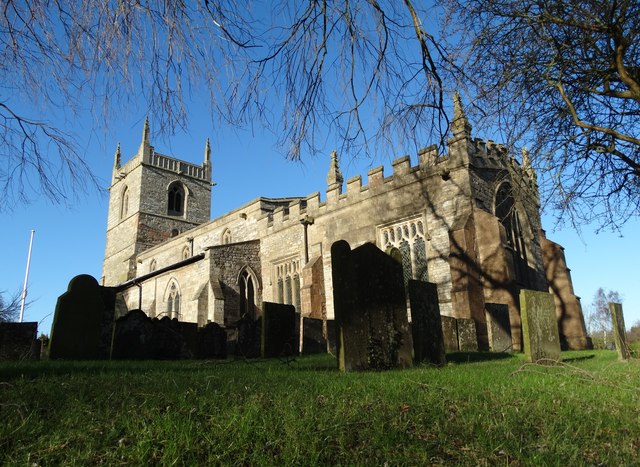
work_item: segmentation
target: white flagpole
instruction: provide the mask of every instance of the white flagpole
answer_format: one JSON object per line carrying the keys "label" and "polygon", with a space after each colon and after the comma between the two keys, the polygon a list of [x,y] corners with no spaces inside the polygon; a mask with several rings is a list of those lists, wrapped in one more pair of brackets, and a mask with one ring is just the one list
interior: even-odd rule
{"label": "white flagpole", "polygon": [[31,256],[33,241],[35,230],[31,230],[30,244],[29,247],[27,263],[24,283],[21,300],[20,316],[19,321],[21,323],[23,322],[25,302],[27,294],[27,288],[29,272]]}

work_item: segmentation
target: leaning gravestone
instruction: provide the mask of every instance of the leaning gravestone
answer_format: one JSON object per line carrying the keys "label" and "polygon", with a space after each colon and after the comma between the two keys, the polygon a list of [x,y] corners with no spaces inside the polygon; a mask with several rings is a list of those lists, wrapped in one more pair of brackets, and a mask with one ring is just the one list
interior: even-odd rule
{"label": "leaning gravestone", "polygon": [[299,343],[299,336],[296,340],[296,318],[295,307],[291,305],[268,302],[263,302],[262,315],[261,354],[263,358],[285,357],[297,354]]}
{"label": "leaning gravestone", "polygon": [[370,243],[366,243],[352,251],[347,241],[337,241],[331,247],[335,321],[337,326],[337,342],[338,364],[341,371],[366,370],[378,370],[411,366],[412,339],[408,327],[402,265]]}
{"label": "leaning gravestone", "polygon": [[473,319],[467,318],[456,318],[459,351],[464,352],[478,352],[478,346],[475,322]]}
{"label": "leaning gravestone", "polygon": [[525,357],[528,362],[534,363],[543,360],[559,361],[560,357],[560,341],[553,295],[544,292],[522,289],[520,293],[520,301]]}
{"label": "leaning gravestone", "polygon": [[445,347],[436,284],[414,280],[409,280],[408,287],[412,321],[411,325],[414,355],[414,363],[427,362],[440,366],[446,364]]}
{"label": "leaning gravestone", "polygon": [[105,312],[105,306],[101,289],[97,281],[89,275],[80,275],[73,278],[69,283],[68,290],[58,298],[52,328],[49,355],[51,359],[96,359],[106,357],[101,353],[100,343]]}
{"label": "leaning gravestone", "polygon": [[489,344],[491,351],[496,352],[503,352],[512,350],[512,340],[508,306],[504,304],[485,303],[485,313],[487,321]]}
{"label": "leaning gravestone", "polygon": [[455,318],[448,316],[441,316],[443,334],[445,349],[446,352],[456,352],[459,350],[458,341],[457,324]]}
{"label": "leaning gravestone", "polygon": [[626,333],[622,305],[618,303],[609,303],[609,307],[611,314],[616,347],[619,360],[629,360],[631,356],[626,337]]}

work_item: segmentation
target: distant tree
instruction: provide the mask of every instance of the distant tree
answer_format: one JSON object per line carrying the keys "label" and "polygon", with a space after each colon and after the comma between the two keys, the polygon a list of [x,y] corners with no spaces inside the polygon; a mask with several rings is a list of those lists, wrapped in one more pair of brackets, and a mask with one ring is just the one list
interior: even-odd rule
{"label": "distant tree", "polygon": [[640,342],[640,321],[637,321],[630,329],[627,333],[627,337],[629,342],[631,343]]}
{"label": "distant tree", "polygon": [[594,298],[587,316],[587,324],[590,334],[594,337],[598,337],[603,339],[603,345],[606,347],[609,342],[612,342],[611,336],[613,327],[609,306],[609,302],[622,303],[620,295],[617,291],[606,291],[600,287],[595,293]]}
{"label": "distant tree", "polygon": [[19,292],[9,296],[6,296],[6,292],[0,292],[0,322],[7,322],[16,321],[19,316],[20,307],[21,303],[21,293]]}
{"label": "distant tree", "polygon": [[238,2],[234,0],[174,2],[108,0],[30,1],[7,0],[0,11],[0,82],[0,194],[4,197],[0,208],[41,193],[57,202],[85,187],[88,180],[93,182],[86,157],[78,152],[74,134],[67,134],[58,124],[36,116],[55,108],[72,118],[89,107],[103,123],[141,96],[157,130],[168,133],[187,125],[188,96],[205,88],[209,94],[213,116],[233,124],[261,123],[275,131],[290,158],[297,159],[316,150],[316,139],[331,133],[346,150],[366,152],[373,137],[403,136],[420,146],[431,133],[443,138],[449,126],[443,103],[442,67],[447,57],[428,26],[435,24],[434,15],[425,9],[423,1],[402,0],[332,1],[323,0]]}
{"label": "distant tree", "polygon": [[474,100],[476,122],[495,128],[496,122],[510,145],[529,145],[531,159],[547,182],[543,196],[553,200],[561,216],[568,214],[575,224],[597,221],[601,226],[617,227],[631,217],[640,215],[640,1],[629,0],[450,0],[451,24],[460,28],[458,45],[464,60],[464,79],[469,84],[468,91]]}

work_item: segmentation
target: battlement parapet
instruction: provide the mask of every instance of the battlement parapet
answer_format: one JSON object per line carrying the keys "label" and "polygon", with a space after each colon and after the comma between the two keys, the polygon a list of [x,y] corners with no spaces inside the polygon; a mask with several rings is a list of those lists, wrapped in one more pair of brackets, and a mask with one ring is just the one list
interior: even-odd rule
{"label": "battlement parapet", "polygon": [[148,162],[149,165],[173,172],[193,178],[205,181],[210,181],[210,177],[208,173],[205,169],[205,167],[182,161],[156,152],[152,150]]}
{"label": "battlement parapet", "polygon": [[[346,189],[341,193],[338,187],[330,187],[326,193],[326,198],[322,201],[320,192],[312,193],[298,202],[294,201],[287,207],[280,207],[264,216],[263,225],[271,231],[273,229],[278,230],[298,224],[305,215],[317,217],[339,210],[367,199],[418,181],[422,177],[432,175],[421,172],[421,164],[412,166],[410,156],[404,156],[392,161],[393,174],[385,177],[384,166],[375,167],[367,172],[367,183],[363,185],[363,177],[359,175],[353,176],[346,181]],[[441,158],[440,162],[447,159]]]}

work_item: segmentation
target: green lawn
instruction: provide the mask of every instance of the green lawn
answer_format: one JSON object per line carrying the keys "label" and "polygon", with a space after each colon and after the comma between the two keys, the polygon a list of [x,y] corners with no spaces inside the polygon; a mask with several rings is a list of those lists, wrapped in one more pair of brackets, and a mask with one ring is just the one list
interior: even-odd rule
{"label": "green lawn", "polygon": [[401,371],[340,374],[335,368],[335,360],[328,356],[305,357],[290,361],[71,362],[0,363],[0,463],[12,465],[164,464],[193,465],[220,464],[312,464],[583,465],[627,465],[640,463],[640,362],[618,363],[615,351],[563,352],[564,363],[551,367],[524,364],[522,355],[459,354],[447,355],[451,363],[445,368],[420,367]]}

